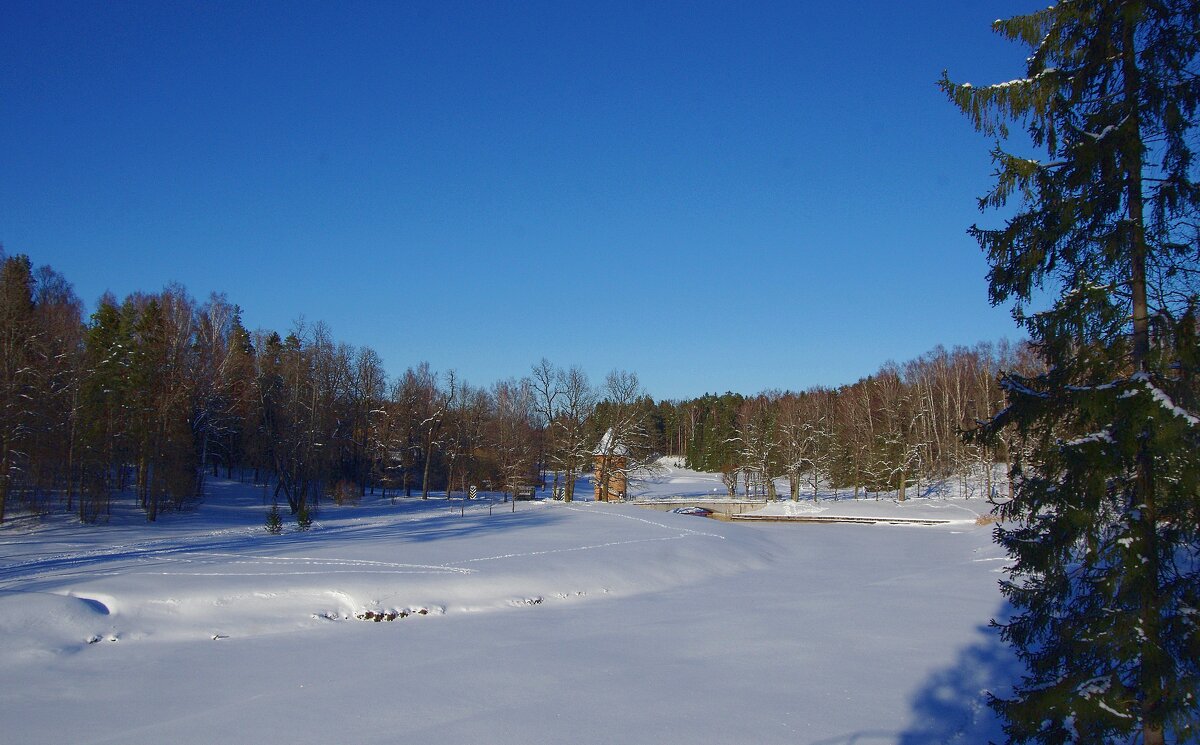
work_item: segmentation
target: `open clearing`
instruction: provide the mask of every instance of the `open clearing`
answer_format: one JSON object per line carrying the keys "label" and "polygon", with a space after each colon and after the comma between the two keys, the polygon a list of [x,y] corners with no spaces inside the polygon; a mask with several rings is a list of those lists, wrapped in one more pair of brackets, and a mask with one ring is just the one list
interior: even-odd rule
{"label": "open clearing", "polygon": [[1015,678],[1014,662],[984,624],[1002,608],[996,583],[1005,559],[973,516],[987,508],[978,500],[848,501],[825,503],[825,510],[893,516],[961,513],[952,524],[932,526],[730,523],[621,505],[536,502],[494,508],[439,499],[366,500],[358,507],[323,506],[313,530],[272,536],[264,531],[261,489],[215,481],[203,506],[147,527],[136,514],[117,514],[108,526],[81,526],[61,520],[17,521],[0,529],[0,663],[7,675],[0,693],[4,742],[143,743],[279,742],[312,743],[614,743],[977,743],[1000,734],[981,694]]}

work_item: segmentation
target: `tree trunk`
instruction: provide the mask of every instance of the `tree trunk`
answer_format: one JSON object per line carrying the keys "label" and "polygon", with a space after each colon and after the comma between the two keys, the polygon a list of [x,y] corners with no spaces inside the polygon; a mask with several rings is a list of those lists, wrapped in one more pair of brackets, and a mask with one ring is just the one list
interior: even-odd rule
{"label": "tree trunk", "polygon": [[455,459],[452,455],[447,466],[446,477],[446,495],[447,499],[451,498],[454,473],[454,463]]}
{"label": "tree trunk", "polygon": [[77,393],[73,391],[71,412],[69,418],[67,465],[66,473],[67,507],[68,512],[73,511],[74,461],[76,434],[76,413],[78,405]]}
{"label": "tree trunk", "polygon": [[[1135,522],[1131,529],[1139,546],[1138,553],[1148,565],[1141,567],[1141,625],[1144,632],[1139,683],[1144,745],[1165,745],[1164,732],[1155,715],[1161,703],[1161,636],[1159,588],[1160,582],[1159,554],[1157,536],[1157,516],[1152,459],[1143,436],[1138,442],[1136,486],[1132,509]],[[1132,364],[1136,373],[1147,373],[1150,343],[1146,289],[1146,245],[1142,183],[1143,154],[1140,148],[1130,148],[1125,166],[1127,177],[1126,196],[1132,235],[1130,278],[1132,321]],[[1134,24],[1127,19],[1124,25],[1122,59],[1125,101],[1129,111],[1130,125],[1141,135],[1139,103],[1140,72],[1137,66]]]}
{"label": "tree trunk", "polygon": [[144,510],[148,510],[149,506],[149,494],[147,486],[148,482],[148,467],[147,457],[144,453],[139,456],[135,487],[141,505]]}
{"label": "tree trunk", "polygon": [[431,456],[433,447],[431,438],[426,445],[424,453],[423,479],[422,486],[422,499],[428,499],[429,493],[429,478],[431,463]]}
{"label": "tree trunk", "polygon": [[6,507],[9,491],[10,476],[9,470],[10,445],[7,438],[0,447],[0,525],[4,520]]}

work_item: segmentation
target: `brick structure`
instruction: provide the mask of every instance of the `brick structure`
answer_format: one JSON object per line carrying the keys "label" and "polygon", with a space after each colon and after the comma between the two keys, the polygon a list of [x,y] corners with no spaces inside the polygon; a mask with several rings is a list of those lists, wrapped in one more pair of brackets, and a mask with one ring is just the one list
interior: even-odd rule
{"label": "brick structure", "polygon": [[[627,495],[627,471],[629,450],[615,439],[613,431],[609,429],[602,438],[594,453],[594,488],[596,501],[622,501]],[[603,488],[607,481],[607,489]]]}

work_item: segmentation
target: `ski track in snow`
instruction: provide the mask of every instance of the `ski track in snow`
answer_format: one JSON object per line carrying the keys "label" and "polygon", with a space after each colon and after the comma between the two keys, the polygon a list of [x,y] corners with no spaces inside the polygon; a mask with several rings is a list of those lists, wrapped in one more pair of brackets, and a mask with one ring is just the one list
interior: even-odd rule
{"label": "ski track in snow", "polygon": [[980,514],[976,511],[961,505],[951,503],[947,503],[946,506],[951,507],[962,510],[972,515],[976,518],[980,518]]}
{"label": "ski track in snow", "polygon": [[167,559],[175,562],[189,564],[207,564],[223,566],[236,565],[288,567],[292,566],[333,567],[338,568],[313,569],[306,571],[279,571],[241,572],[225,571],[215,572],[175,572],[166,571],[154,573],[169,576],[244,576],[288,576],[346,574],[469,574],[473,570],[449,566],[412,564],[350,559],[323,559],[304,557],[266,557],[259,559],[243,559],[234,554],[208,554],[193,558]]}
{"label": "ski track in snow", "polygon": [[[240,540],[257,536],[261,531],[257,528],[239,528],[205,532],[199,535],[167,537],[54,554],[30,560],[13,562],[0,566],[0,588],[37,579],[65,578],[78,574],[90,576],[113,576],[135,571],[141,566],[164,563],[217,565],[222,564],[328,567],[328,569],[296,572],[258,572],[250,573],[228,572],[137,572],[175,576],[251,576],[333,574],[342,573],[395,574],[430,573],[463,574],[472,571],[458,567],[387,562],[359,559],[273,556],[256,557],[224,552],[206,552],[201,549],[215,541],[228,544],[230,538]],[[322,532],[327,535],[353,530],[356,525],[335,527]],[[98,567],[106,563],[115,564],[116,568],[109,572]]]}
{"label": "ski track in snow", "polygon": [[516,558],[548,555],[601,549],[615,546],[675,540],[691,537],[685,534],[665,537],[627,540],[585,545],[580,546],[529,552],[523,552],[473,558],[451,563],[450,567],[462,564],[493,561]]}
{"label": "ski track in snow", "polygon": [[[603,514],[608,517],[617,517],[643,523],[670,531],[672,535],[650,538],[632,539],[529,552],[521,552],[468,559],[456,562],[451,562],[448,566],[526,557],[595,550],[625,545],[678,540],[695,537],[726,539],[722,535],[674,526],[669,526],[662,523],[626,514],[613,512]],[[564,505],[557,508],[591,515],[598,514],[593,510]]]}
{"label": "ski track in snow", "polygon": [[[338,574],[470,574],[472,570],[454,566],[413,564],[359,559],[301,557],[270,557],[252,558],[230,553],[195,553],[188,556],[172,555],[191,551],[186,545],[167,549],[141,549],[136,552],[90,551],[77,554],[65,554],[39,561],[24,562],[0,568],[0,587],[36,579],[66,578],[76,574],[91,576],[113,576],[130,573],[153,574],[168,576],[272,576]],[[312,567],[305,571],[272,571],[250,572],[224,571],[137,571],[142,567],[166,563],[216,566],[299,567]],[[96,570],[94,563],[98,561],[130,562],[110,571]]]}
{"label": "ski track in snow", "polygon": [[[613,512],[604,514],[610,517],[616,517],[643,523],[672,531],[680,531],[677,537],[698,536],[716,538],[724,540],[725,536],[717,534],[668,525],[644,518],[622,513]],[[592,514],[598,514],[593,511],[571,506],[563,508],[577,512],[589,512]]]}

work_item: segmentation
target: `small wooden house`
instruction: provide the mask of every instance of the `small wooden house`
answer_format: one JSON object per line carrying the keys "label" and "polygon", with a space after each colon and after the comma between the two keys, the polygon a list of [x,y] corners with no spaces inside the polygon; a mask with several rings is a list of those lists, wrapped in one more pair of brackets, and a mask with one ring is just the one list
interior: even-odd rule
{"label": "small wooden house", "polygon": [[609,429],[604,435],[594,452],[594,485],[596,501],[622,501],[627,495],[627,472],[629,456],[628,448],[616,440],[613,430]]}

